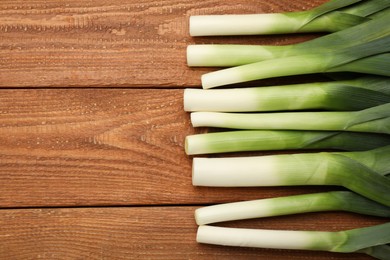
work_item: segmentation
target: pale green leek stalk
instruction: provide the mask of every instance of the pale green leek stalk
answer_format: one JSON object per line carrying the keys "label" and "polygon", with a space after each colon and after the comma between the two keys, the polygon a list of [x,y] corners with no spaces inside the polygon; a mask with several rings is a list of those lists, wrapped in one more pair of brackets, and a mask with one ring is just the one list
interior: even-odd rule
{"label": "pale green leek stalk", "polygon": [[207,15],[191,16],[189,22],[190,26],[190,36],[230,35],[243,35],[266,34],[299,33],[306,32],[335,31],[344,29],[366,21],[363,17],[341,12],[333,12],[336,10],[361,1],[357,0],[340,1],[338,0],[331,0],[317,7],[307,11],[280,13],[233,15]]}
{"label": "pale green leek stalk", "polygon": [[197,242],[217,245],[249,247],[264,248],[289,249],[325,251],[345,253],[356,252],[370,247],[379,246],[390,242],[390,222],[388,223],[343,231],[332,232],[322,231],[306,231],[284,230],[252,229],[219,227],[207,226],[208,225],[199,226],[197,234]]}
{"label": "pale green leek stalk", "polygon": [[202,207],[195,210],[195,220],[198,225],[203,225],[222,222],[258,218],[277,216],[310,212],[331,211],[348,211],[356,213],[384,217],[390,217],[390,207],[380,204],[355,193],[348,191],[334,191],[327,192],[288,196],[282,197],[235,202]]}
{"label": "pale green leek stalk", "polygon": [[280,46],[254,45],[237,45],[215,44],[189,45],[187,48],[187,62],[188,66],[209,66],[228,67],[248,64],[270,59],[282,58],[292,56],[312,54],[317,54],[323,52],[328,52],[336,49],[345,48],[361,43],[368,42],[384,36],[387,29],[386,28],[389,23],[389,15],[384,15],[365,23],[337,32],[316,38],[305,42],[289,45]]}
{"label": "pale green leek stalk", "polygon": [[300,110],[315,109],[338,110],[357,110],[371,107],[390,102],[390,78],[386,77],[365,77],[358,80],[351,80],[328,82],[321,82],[276,86],[226,89],[213,89],[209,90],[197,89],[184,89],[184,111],[230,112],[278,111],[285,110]]}
{"label": "pale green leek stalk", "polygon": [[357,16],[366,17],[370,17],[380,12],[389,7],[390,7],[390,1],[388,0],[369,0],[367,1],[363,1],[356,4],[339,9],[338,11],[345,13],[352,14]]}
{"label": "pale green leek stalk", "polygon": [[359,111],[339,112],[341,111],[325,112],[287,112],[265,113],[233,113],[211,112],[195,112],[191,113],[191,122],[194,127],[212,127],[242,129],[277,130],[311,130],[334,131],[343,131],[366,132],[390,134],[390,103],[385,104]]}
{"label": "pale green leek stalk", "polygon": [[390,145],[390,135],[368,133],[331,131],[303,131],[281,130],[240,130],[238,131],[230,131],[189,135],[185,139],[185,151],[188,155],[207,154],[235,152],[252,151],[292,150],[301,149],[334,149],[352,151],[357,151],[368,150],[383,146]]}

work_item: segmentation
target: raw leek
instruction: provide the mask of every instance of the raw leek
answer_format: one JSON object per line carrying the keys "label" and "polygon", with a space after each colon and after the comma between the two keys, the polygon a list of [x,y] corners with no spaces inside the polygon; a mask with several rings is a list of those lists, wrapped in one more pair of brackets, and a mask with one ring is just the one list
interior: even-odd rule
{"label": "raw leek", "polygon": [[[347,162],[357,162],[372,170],[377,174],[385,176],[390,173],[390,162],[388,158],[390,154],[390,146],[387,146],[367,151],[359,152],[319,153],[313,154],[278,155],[220,158],[193,158],[193,184],[197,186],[228,186],[244,184],[244,186],[253,181],[262,186],[280,183],[287,184],[286,176],[291,175],[295,182],[300,177],[310,179],[310,175],[318,174],[319,169],[328,170],[321,164],[334,163],[335,158],[331,158],[332,154],[344,156],[352,160]],[[222,204],[199,208],[195,212],[195,218],[198,225],[243,219],[275,216],[308,212],[331,210],[344,210],[364,214],[390,217],[390,207],[384,206],[350,191],[334,191],[328,192],[280,197]],[[307,160],[307,164],[303,161]]]}
{"label": "raw leek", "polygon": [[384,217],[390,217],[390,208],[366,198],[353,192],[345,191],[333,191],[327,192],[317,193],[262,199],[221,204],[203,207],[199,208],[195,210],[195,220],[198,225],[203,225],[221,222],[276,216],[301,213],[325,211],[348,211],[356,213]]}
{"label": "raw leek", "polygon": [[310,10],[297,12],[258,14],[230,15],[202,15],[190,17],[190,36],[197,36],[226,35],[244,35],[267,34],[295,33],[327,31],[335,31],[344,29],[366,21],[363,17],[351,14],[354,11],[336,12],[339,9],[360,2],[360,0],[350,0],[346,1],[332,0]]}
{"label": "raw leek", "polygon": [[369,150],[383,146],[390,145],[390,135],[367,133],[331,131],[302,131],[280,130],[240,130],[238,131],[230,131],[190,135],[186,136],[185,143],[185,150],[188,155],[221,153],[249,151],[285,150],[304,149],[334,149],[354,151]]}
{"label": "raw leek", "polygon": [[191,122],[194,127],[217,127],[222,128],[245,129],[282,130],[316,130],[339,131],[345,131],[366,132],[390,134],[390,103],[385,104],[359,111],[341,112],[293,112],[261,113],[233,113],[211,112],[195,112],[191,113]]}
{"label": "raw leek", "polygon": [[[390,166],[389,156],[390,152],[390,145],[385,148],[371,153],[375,155],[375,162],[371,162],[369,166],[359,162],[342,153],[313,153],[278,155],[274,155],[255,157],[217,158],[210,159],[206,158],[195,158],[193,164],[193,185],[198,186],[231,187],[279,186],[310,185],[336,185],[343,186],[364,196],[385,205],[390,206],[390,180],[382,175],[390,172],[384,172],[375,171],[375,167],[379,167],[382,170],[389,170]],[[375,163],[380,161],[379,165]]]}
{"label": "raw leek", "polygon": [[332,232],[322,231],[306,231],[284,230],[252,229],[217,227],[204,225],[199,226],[196,239],[198,243],[203,243],[219,245],[264,248],[291,249],[327,251],[345,253],[356,252],[368,248],[390,243],[390,222],[388,223],[343,231]]}
{"label": "raw leek", "polygon": [[360,79],[329,82],[321,82],[278,86],[224,89],[213,89],[209,90],[197,89],[184,89],[184,111],[190,111],[229,112],[243,112],[266,111],[316,109],[339,110],[358,110],[390,102],[390,79],[386,77],[365,77]]}

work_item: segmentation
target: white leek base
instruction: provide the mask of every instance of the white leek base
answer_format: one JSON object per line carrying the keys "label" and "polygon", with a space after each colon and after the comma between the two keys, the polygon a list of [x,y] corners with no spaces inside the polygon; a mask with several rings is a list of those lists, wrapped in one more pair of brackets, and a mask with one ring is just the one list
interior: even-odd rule
{"label": "white leek base", "polygon": [[254,90],[246,88],[244,91],[239,89],[216,89],[212,90],[192,89],[184,89],[184,111],[230,111],[243,112],[256,110],[260,106]]}
{"label": "white leek base", "polygon": [[319,154],[296,154],[294,155],[277,155],[227,158],[193,158],[192,181],[194,186],[229,187],[273,186],[296,185],[325,185],[328,174],[328,169],[329,163],[326,157]]}
{"label": "white leek base", "polygon": [[294,20],[289,17],[282,14],[274,13],[269,13],[267,14],[255,14],[233,15],[207,15],[191,16],[189,21],[190,33],[191,36],[206,36],[239,35],[249,35],[266,34],[281,33],[280,29],[281,25],[288,28],[288,31],[295,30],[288,27],[299,27],[294,25]]}
{"label": "white leek base", "polygon": [[274,216],[275,214],[274,199],[272,198],[270,199],[263,199],[230,203],[209,206],[196,209],[195,214],[195,220],[198,225],[203,225],[212,223],[228,221],[254,218]]}
{"label": "white leek base", "polygon": [[316,236],[322,237],[326,239],[326,232],[323,232],[324,237],[319,232],[297,231],[279,230],[251,229],[216,227],[203,225],[205,226],[199,226],[196,239],[198,243],[203,243],[228,246],[250,247],[263,248],[290,249],[310,249],[312,243],[316,241]]}

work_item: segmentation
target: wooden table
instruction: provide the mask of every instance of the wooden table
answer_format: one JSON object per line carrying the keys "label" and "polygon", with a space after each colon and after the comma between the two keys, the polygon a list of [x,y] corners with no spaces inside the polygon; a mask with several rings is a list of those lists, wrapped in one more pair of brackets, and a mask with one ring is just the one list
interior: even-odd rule
{"label": "wooden table", "polygon": [[[286,259],[371,259],[361,254],[339,254],[284,250],[231,248],[197,244],[195,240],[196,226],[193,215],[195,209],[204,205],[321,191],[337,187],[213,188],[193,187],[191,183],[191,158],[184,154],[183,142],[186,135],[202,132],[209,129],[193,129],[189,122],[189,114],[183,111],[182,96],[184,87],[200,87],[200,75],[213,69],[186,67],[185,50],[188,44],[216,43],[285,44],[302,41],[316,35],[191,38],[188,33],[189,15],[204,14],[271,12],[309,9],[320,4],[325,0],[305,1],[265,1],[236,0],[232,1],[174,1],[91,0],[87,1],[29,0],[0,1],[0,238],[0,259]],[[384,223],[383,219],[339,212],[327,212],[236,222],[225,225],[260,228],[326,230],[333,231]],[[273,79],[263,84],[276,84],[284,79]],[[291,78],[297,82],[302,78]]]}

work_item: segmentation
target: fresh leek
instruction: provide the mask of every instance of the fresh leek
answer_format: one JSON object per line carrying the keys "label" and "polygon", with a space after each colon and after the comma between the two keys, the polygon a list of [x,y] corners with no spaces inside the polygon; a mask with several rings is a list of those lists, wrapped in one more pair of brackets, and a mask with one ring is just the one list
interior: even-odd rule
{"label": "fresh leek", "polygon": [[194,127],[214,127],[240,129],[289,130],[316,130],[339,131],[345,131],[366,132],[390,134],[390,103],[386,103],[378,106],[359,111],[341,112],[293,112],[261,113],[232,113],[210,112],[195,112],[191,113],[191,122]]}
{"label": "fresh leek", "polygon": [[[319,193],[298,195],[238,202],[215,205],[200,208],[195,211],[195,218],[198,225],[244,219],[266,217],[300,213],[330,210],[344,210],[363,214],[390,217],[390,207],[384,206],[355,193],[347,191],[332,191]],[[279,155],[220,158],[193,158],[193,184],[204,186],[229,186],[239,184],[245,179],[246,184],[258,177],[256,181],[259,185],[286,183],[281,180],[290,174],[295,177],[299,176],[310,180],[310,170],[312,175],[318,174],[319,169],[328,168],[320,165],[333,161],[329,159],[329,153],[322,153],[313,154]],[[377,174],[385,176],[390,173],[390,162],[388,158],[390,154],[390,146],[387,146],[367,151],[359,152],[348,152],[330,153],[344,156],[372,170]],[[317,165],[310,163],[313,158]],[[307,164],[302,160],[308,160]]]}
{"label": "fresh leek", "polygon": [[210,244],[230,246],[287,249],[312,250],[346,253],[362,251],[363,253],[366,248],[378,246],[385,244],[390,243],[390,222],[388,223],[342,231],[333,232],[325,231],[306,231],[284,230],[255,229],[241,228],[234,228],[207,226],[208,225],[199,226],[197,234],[197,242]]}
{"label": "fresh leek", "polygon": [[236,131],[229,131],[189,135],[185,139],[185,150],[188,155],[222,153],[248,151],[286,150],[303,149],[335,149],[355,151],[368,150],[383,146],[390,145],[390,135],[367,133],[331,131],[302,131],[280,130],[240,130]]}
{"label": "fresh leek", "polygon": [[[315,174],[316,170],[320,169],[321,164],[332,164],[337,165],[338,157],[344,157],[348,159],[344,162],[351,163],[357,162],[381,175],[385,175],[390,174],[390,160],[388,160],[390,153],[390,145],[380,147],[365,151],[339,152],[304,153],[294,154],[285,154],[261,156],[241,157],[209,158],[197,157],[193,159],[193,184],[201,186],[253,186],[251,185],[273,186],[282,182],[281,176],[283,175],[287,178],[290,174],[294,181],[300,181],[304,179],[308,179],[311,174]],[[283,183],[287,184],[288,180],[286,178]],[[336,167],[348,167],[340,165]],[[327,171],[330,169],[323,169]]]}
{"label": "fresh leek", "polygon": [[195,210],[195,220],[198,225],[203,225],[221,222],[267,217],[277,216],[301,213],[325,211],[348,211],[356,213],[384,217],[390,217],[390,208],[366,198],[353,192],[347,191],[333,191],[329,192],[325,192],[281,197],[235,202],[202,207]]}
{"label": "fresh leek", "polygon": [[[390,66],[390,54],[381,54],[360,58],[358,54],[354,57],[359,60],[353,60],[352,52],[352,48],[343,52],[342,50],[331,52],[328,55],[323,53],[288,57],[262,61],[203,74],[201,78],[203,88],[207,89],[221,86],[269,78],[287,76],[331,72],[341,72],[345,71],[350,72],[367,73],[384,76],[390,76],[390,70],[386,69]],[[372,46],[371,48],[358,50],[361,54],[369,49],[374,50],[379,48]],[[390,50],[390,37],[385,40],[389,40],[388,47]]]}
{"label": "fresh leek", "polygon": [[[337,12],[337,10],[354,4],[360,2],[359,0],[350,0],[346,1],[332,0],[310,10],[297,12],[258,14],[230,15],[202,15],[190,17],[190,36],[197,36],[226,35],[243,35],[266,34],[297,33],[308,32],[331,31],[335,31],[344,29],[366,21],[363,16],[358,16],[364,12],[353,11],[357,8],[352,7],[352,11]],[[376,8],[380,4],[374,4]],[[351,14],[355,12],[357,15]]]}
{"label": "fresh leek", "polygon": [[184,89],[184,111],[231,112],[277,111],[284,110],[324,109],[331,110],[358,110],[390,102],[390,79],[386,77],[364,77],[359,79],[329,82],[320,82],[278,86],[225,89],[213,89],[209,90],[197,89]]}
{"label": "fresh leek", "polygon": [[[218,158],[195,158],[193,164],[193,185],[198,186],[233,187],[270,186],[316,185],[336,185],[343,186],[362,195],[385,205],[390,206],[390,180],[382,175],[390,172],[381,173],[372,166],[368,166],[351,158],[347,155],[340,153],[326,153],[311,153],[280,155],[274,155],[254,157]],[[370,152],[376,155],[375,161],[383,165],[378,165],[371,162],[376,167],[381,167],[382,170],[388,170],[390,166],[389,156],[390,152],[390,146],[386,146],[386,148],[379,151]]]}

